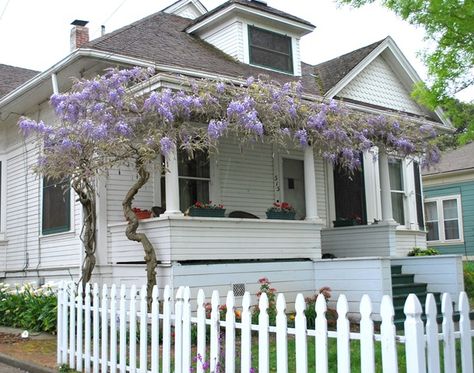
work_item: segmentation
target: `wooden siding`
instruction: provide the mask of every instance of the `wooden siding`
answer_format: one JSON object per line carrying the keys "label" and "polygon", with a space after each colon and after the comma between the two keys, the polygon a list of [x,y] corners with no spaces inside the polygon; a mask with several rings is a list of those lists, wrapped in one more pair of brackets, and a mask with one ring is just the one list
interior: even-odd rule
{"label": "wooden siding", "polygon": [[[297,221],[256,220],[242,219],[215,218],[163,217],[144,220],[140,224],[140,229],[144,231],[156,248],[158,260],[162,262],[212,260],[233,260],[289,258],[301,259],[306,258],[317,259],[321,257],[319,225],[313,222]],[[143,250],[140,244],[127,240],[125,236],[125,223],[111,226],[110,231],[111,243],[109,249],[109,259],[111,263],[124,262],[134,262],[143,260]]]}
{"label": "wooden siding", "polygon": [[391,282],[390,259],[372,258],[368,258],[358,259],[346,259],[318,260],[314,262],[315,289],[319,289],[325,286],[330,286],[332,295],[330,302],[330,306],[334,305],[337,299],[340,294],[345,294],[349,303],[349,312],[357,313],[360,300],[364,294],[368,294],[372,300],[375,313],[379,312],[381,300],[383,295],[387,294],[391,295]]}
{"label": "wooden siding", "polygon": [[400,80],[382,56],[379,56],[373,61],[362,71],[340,92],[339,96],[388,108],[420,115],[424,114],[420,107],[414,101],[410,95],[410,90],[404,87]]}
{"label": "wooden siding", "polygon": [[438,186],[432,185],[424,188],[424,197],[427,198],[455,195],[461,195],[462,215],[464,230],[464,242],[453,244],[448,243],[444,244],[436,244],[426,243],[430,247],[434,247],[444,254],[458,254],[470,256],[474,256],[474,181],[439,185]]}
{"label": "wooden siding", "polygon": [[423,282],[428,283],[428,292],[447,292],[451,294],[453,301],[457,302],[458,298],[459,292],[464,291],[463,273],[462,264],[462,257],[459,255],[438,255],[440,256],[416,257],[409,257],[392,259],[392,265],[402,265],[402,273],[415,274],[415,282]]}
{"label": "wooden siding", "polygon": [[402,230],[396,230],[396,256],[406,256],[414,247],[425,248],[427,247],[426,240],[426,234],[424,231]]}
{"label": "wooden siding", "polygon": [[202,36],[205,41],[213,45],[227,54],[241,62],[245,61],[244,60],[243,41],[243,25],[241,21],[234,19],[223,27],[217,30],[213,30],[209,33]]}
{"label": "wooden siding", "polygon": [[390,251],[395,244],[395,231],[396,229],[394,225],[374,224],[374,225],[342,227],[326,229],[322,229],[321,233],[322,243],[322,254],[330,253],[334,255],[338,258],[351,257],[361,257],[386,256],[395,255]]}

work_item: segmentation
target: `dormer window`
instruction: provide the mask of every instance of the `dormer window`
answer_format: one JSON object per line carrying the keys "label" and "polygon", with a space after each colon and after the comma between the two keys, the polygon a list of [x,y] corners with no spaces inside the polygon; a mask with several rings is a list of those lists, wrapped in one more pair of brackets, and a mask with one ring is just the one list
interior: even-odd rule
{"label": "dormer window", "polygon": [[291,37],[252,26],[248,25],[249,43],[249,59],[250,64],[256,65],[280,71],[291,74],[293,74],[293,62]]}

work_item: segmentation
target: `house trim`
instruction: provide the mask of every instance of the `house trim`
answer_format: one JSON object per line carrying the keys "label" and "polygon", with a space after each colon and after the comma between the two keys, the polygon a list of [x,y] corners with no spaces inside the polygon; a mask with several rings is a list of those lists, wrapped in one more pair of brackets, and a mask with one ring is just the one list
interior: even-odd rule
{"label": "house trim", "polygon": [[189,4],[192,4],[201,14],[202,15],[208,12],[207,8],[198,0],[178,0],[172,4],[162,10],[163,12],[172,14],[177,12]]}
{"label": "house trim", "polygon": [[[434,245],[449,245],[460,244],[464,243],[464,237],[463,214],[461,196],[460,194],[453,194],[449,195],[444,195],[442,196],[425,198],[424,205],[431,202],[435,202],[437,211],[438,233],[439,240],[427,240],[427,244]],[[444,220],[443,201],[447,200],[456,200],[457,208],[457,215],[459,234],[459,239],[451,239],[447,240],[445,237],[444,227],[445,219]],[[427,224],[427,221],[424,223]]]}

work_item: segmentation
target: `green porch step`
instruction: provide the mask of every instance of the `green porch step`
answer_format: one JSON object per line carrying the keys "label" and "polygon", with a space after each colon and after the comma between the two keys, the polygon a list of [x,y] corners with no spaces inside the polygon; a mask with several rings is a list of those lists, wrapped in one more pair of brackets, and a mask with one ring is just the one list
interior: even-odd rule
{"label": "green porch step", "polygon": [[402,274],[402,265],[392,265],[391,267],[391,271],[392,275],[397,274]]}
{"label": "green porch step", "polygon": [[410,284],[414,283],[414,274],[392,274],[392,285],[395,284]]}
{"label": "green porch step", "polygon": [[425,283],[412,283],[410,284],[392,284],[392,294],[393,296],[398,295],[407,295],[413,293],[417,295],[421,295],[426,294],[427,290],[427,284]]}

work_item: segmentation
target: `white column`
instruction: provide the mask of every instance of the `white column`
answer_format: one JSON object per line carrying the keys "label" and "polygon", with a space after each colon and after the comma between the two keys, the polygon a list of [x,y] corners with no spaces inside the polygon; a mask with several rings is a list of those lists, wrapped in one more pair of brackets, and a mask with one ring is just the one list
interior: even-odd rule
{"label": "white column", "polygon": [[179,205],[180,200],[179,193],[178,163],[176,147],[172,150],[171,150],[166,158],[165,189],[166,187],[166,210],[164,215],[182,215]]}
{"label": "white column", "polygon": [[395,223],[393,217],[391,197],[390,180],[389,176],[388,155],[384,150],[380,150],[378,159],[379,161],[379,172],[380,182],[381,196],[382,218],[382,222],[389,223]]}
{"label": "white column", "polygon": [[316,182],[315,169],[313,148],[311,146],[307,146],[304,151],[304,172],[305,196],[306,220],[314,220],[319,218],[317,208],[317,197]]}

